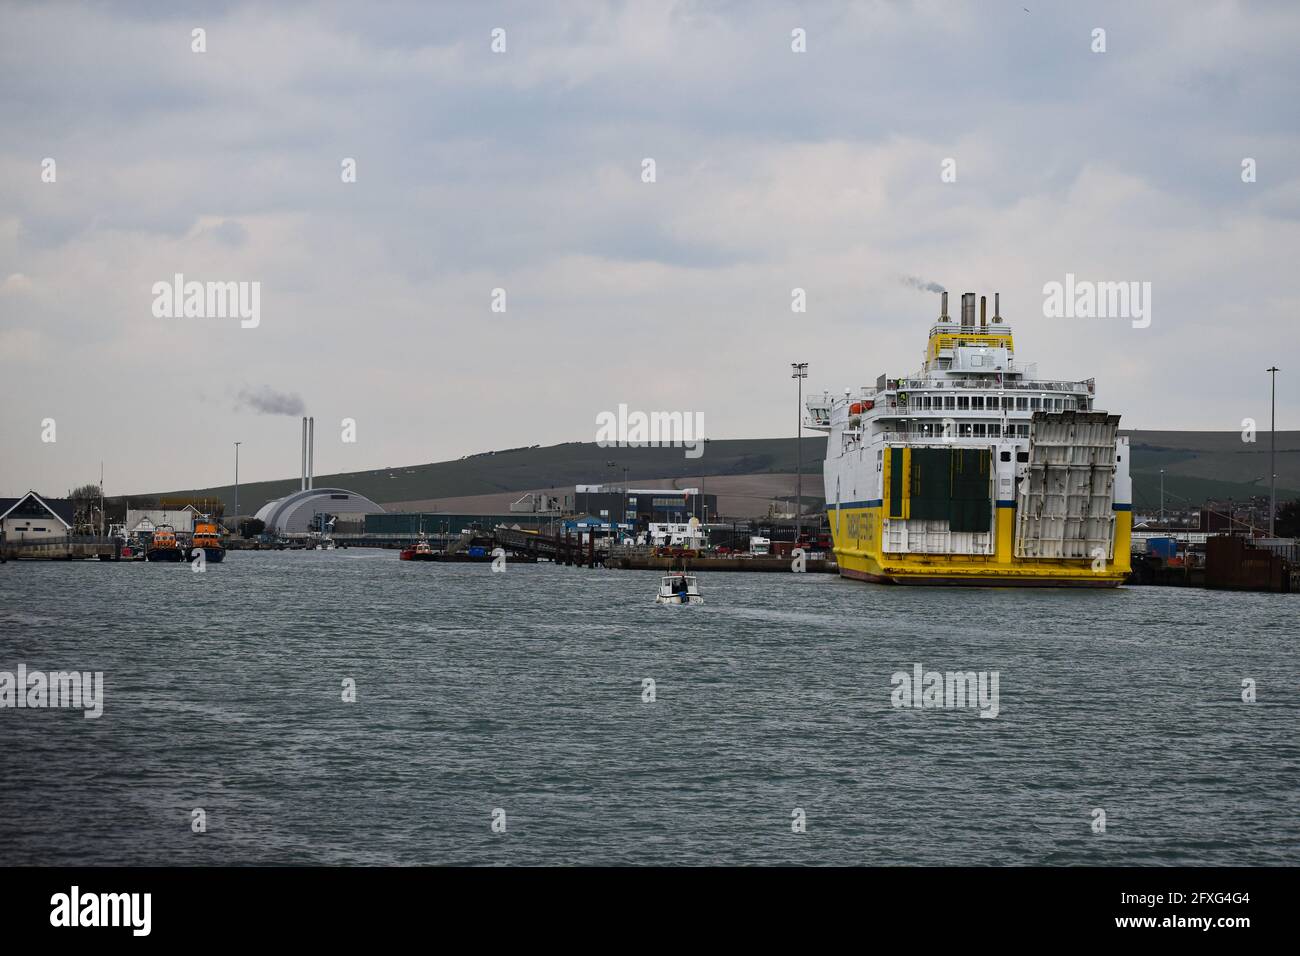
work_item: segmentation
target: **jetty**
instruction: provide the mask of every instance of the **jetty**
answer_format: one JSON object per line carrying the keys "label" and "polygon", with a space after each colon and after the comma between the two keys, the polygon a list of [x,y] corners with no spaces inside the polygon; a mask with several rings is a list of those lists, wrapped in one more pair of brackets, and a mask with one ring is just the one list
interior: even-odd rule
{"label": "jetty", "polygon": [[0,560],[73,560],[96,559],[104,561],[118,561],[121,556],[121,543],[117,539],[86,535],[69,535],[65,536],[7,540],[0,540]]}

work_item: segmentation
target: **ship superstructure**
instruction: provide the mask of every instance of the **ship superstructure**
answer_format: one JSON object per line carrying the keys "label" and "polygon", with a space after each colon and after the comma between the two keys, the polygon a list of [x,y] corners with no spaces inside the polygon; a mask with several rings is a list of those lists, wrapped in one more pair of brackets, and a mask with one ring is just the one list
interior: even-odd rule
{"label": "ship superstructure", "polygon": [[969,292],[962,296],[960,320],[950,319],[945,291],[938,321],[931,327],[921,370],[909,377],[880,376],[875,386],[807,398],[810,427],[829,433],[824,470],[826,503],[840,575],[871,581],[896,583],[1113,587],[1129,572],[1131,501],[1127,439],[1118,436],[1119,416],[1094,408],[1094,380],[1075,382],[1038,379],[1036,366],[1017,362],[1011,328],[1001,317],[997,294],[990,322],[985,298]]}

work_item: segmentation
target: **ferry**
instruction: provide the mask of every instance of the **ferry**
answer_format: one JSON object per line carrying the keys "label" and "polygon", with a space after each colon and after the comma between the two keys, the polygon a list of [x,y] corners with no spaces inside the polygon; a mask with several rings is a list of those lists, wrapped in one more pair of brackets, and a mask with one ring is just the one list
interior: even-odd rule
{"label": "ferry", "polygon": [[194,549],[202,548],[206,562],[220,563],[223,559],[225,552],[216,523],[208,516],[202,516],[195,524],[192,540],[191,557]]}
{"label": "ferry", "polygon": [[154,531],[149,545],[146,551],[146,560],[152,562],[178,562],[184,560],[184,554],[178,542],[174,527],[166,524],[159,524]]}
{"label": "ferry", "polygon": [[960,321],[948,316],[948,294],[944,291],[938,320],[931,326],[920,372],[906,377],[879,376],[874,387],[808,397],[808,427],[827,433],[824,481],[826,504],[839,575],[868,582],[935,585],[1116,587],[1130,571],[1131,497],[1128,439],[1118,436],[1119,416],[1094,407],[1095,380],[1072,382],[1037,378],[1037,367],[1017,360],[1011,328],[1000,315],[1000,296],[995,294],[992,320],[987,317],[987,296],[979,296],[977,324],[975,292],[962,294]]}

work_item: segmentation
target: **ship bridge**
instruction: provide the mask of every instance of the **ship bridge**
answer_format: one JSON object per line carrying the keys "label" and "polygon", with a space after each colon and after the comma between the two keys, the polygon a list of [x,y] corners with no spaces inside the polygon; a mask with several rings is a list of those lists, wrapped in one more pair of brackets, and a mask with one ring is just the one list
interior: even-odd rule
{"label": "ship bridge", "polygon": [[1000,314],[1000,294],[994,293],[994,314],[990,323],[987,314],[987,296],[979,296],[979,324],[976,325],[976,293],[963,293],[960,323],[953,321],[948,313],[948,292],[942,292],[941,314],[937,323],[930,328],[922,373],[948,371],[974,373],[1008,373],[1014,371],[1014,343],[1010,326],[1005,324]]}

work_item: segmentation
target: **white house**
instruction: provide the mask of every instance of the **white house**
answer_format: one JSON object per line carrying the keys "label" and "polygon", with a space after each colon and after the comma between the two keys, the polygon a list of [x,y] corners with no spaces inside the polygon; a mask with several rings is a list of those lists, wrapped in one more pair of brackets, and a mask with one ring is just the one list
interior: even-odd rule
{"label": "white house", "polygon": [[44,499],[32,490],[20,498],[0,498],[0,530],[5,540],[11,542],[63,537],[72,534],[72,523],[75,517],[75,504],[69,499]]}
{"label": "white house", "polygon": [[127,511],[125,530],[128,535],[151,534],[160,525],[166,524],[172,526],[178,534],[192,534],[196,509],[188,505],[181,509],[153,509],[143,510],[131,509]]}

